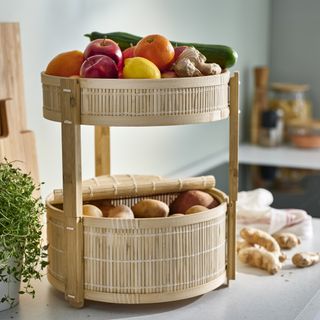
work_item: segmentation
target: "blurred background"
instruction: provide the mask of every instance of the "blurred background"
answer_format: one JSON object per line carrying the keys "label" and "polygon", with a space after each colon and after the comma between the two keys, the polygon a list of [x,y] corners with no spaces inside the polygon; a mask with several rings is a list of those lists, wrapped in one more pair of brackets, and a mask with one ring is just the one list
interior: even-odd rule
{"label": "blurred background", "polygon": [[[320,43],[317,39],[317,32],[320,28],[320,2],[316,0],[224,0],[200,0],[193,2],[170,0],[157,1],[153,0],[120,1],[98,0],[9,0],[0,0],[0,22],[20,22],[23,57],[23,67],[28,126],[36,134],[40,179],[45,182],[42,192],[43,196],[62,186],[61,165],[61,137],[59,124],[45,120],[42,116],[42,96],[40,74],[46,67],[49,61],[58,53],[71,50],[84,50],[89,41],[83,34],[93,31],[107,32],[122,31],[142,36],[154,33],[165,35],[170,40],[216,44],[223,44],[233,47],[239,54],[238,62],[230,71],[239,70],[241,79],[240,100],[241,115],[240,124],[240,142],[250,141],[250,126],[252,105],[255,92],[253,69],[258,66],[267,66],[269,71],[269,81],[308,84],[310,88],[307,93],[308,97],[312,104],[312,117],[320,117],[319,105],[320,101],[320,65],[317,60],[320,55]],[[219,161],[215,161],[228,150],[228,120],[215,123],[183,126],[142,128],[111,128],[111,173],[131,173],[169,175],[197,175],[203,173],[213,173],[217,175],[218,185],[223,189],[227,188],[227,170],[224,155]],[[84,126],[82,129],[83,179],[90,178],[94,175],[94,136],[92,127]],[[243,166],[240,189],[258,186],[249,180],[250,174]]]}

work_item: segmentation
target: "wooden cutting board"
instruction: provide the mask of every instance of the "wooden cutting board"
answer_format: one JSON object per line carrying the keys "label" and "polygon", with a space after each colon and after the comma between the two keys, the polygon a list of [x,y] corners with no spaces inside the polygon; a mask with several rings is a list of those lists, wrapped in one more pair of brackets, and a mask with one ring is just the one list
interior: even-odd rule
{"label": "wooden cutting board", "polygon": [[31,172],[32,176],[36,182],[39,182],[37,159],[34,133],[27,129],[23,81],[23,73],[21,47],[20,31],[18,23],[0,23],[0,116],[0,162],[4,157],[11,161],[18,161],[16,164],[25,172]]}

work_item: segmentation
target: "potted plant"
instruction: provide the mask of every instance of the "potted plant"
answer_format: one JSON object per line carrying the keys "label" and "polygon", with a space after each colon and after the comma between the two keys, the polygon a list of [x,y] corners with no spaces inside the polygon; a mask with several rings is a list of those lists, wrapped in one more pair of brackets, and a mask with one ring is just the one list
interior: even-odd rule
{"label": "potted plant", "polygon": [[0,162],[0,311],[7,309],[18,303],[19,294],[26,293],[34,297],[35,291],[32,285],[31,281],[35,279],[40,279],[42,275],[42,270],[47,266],[47,259],[46,246],[42,246],[42,229],[41,218],[44,213],[45,208],[40,198],[33,196],[40,189],[33,181],[30,174],[26,174],[5,159],[4,162]]}

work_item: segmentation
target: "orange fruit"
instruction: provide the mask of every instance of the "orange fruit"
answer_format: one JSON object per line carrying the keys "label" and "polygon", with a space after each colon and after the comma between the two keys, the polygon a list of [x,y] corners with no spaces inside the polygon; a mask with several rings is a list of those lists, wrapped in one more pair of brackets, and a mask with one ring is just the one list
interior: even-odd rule
{"label": "orange fruit", "polygon": [[153,35],[149,35],[143,38],[139,41],[135,47],[134,55],[137,57],[143,57],[149,60],[155,64],[161,71],[166,69],[166,68],[170,63],[173,60],[175,52],[173,47],[169,40],[161,35],[155,34]]}
{"label": "orange fruit", "polygon": [[46,69],[45,73],[49,75],[59,76],[63,77],[78,76],[80,75],[80,68],[84,60],[83,52],[75,50],[74,51],[70,51],[61,53],[54,57],[49,63]]}

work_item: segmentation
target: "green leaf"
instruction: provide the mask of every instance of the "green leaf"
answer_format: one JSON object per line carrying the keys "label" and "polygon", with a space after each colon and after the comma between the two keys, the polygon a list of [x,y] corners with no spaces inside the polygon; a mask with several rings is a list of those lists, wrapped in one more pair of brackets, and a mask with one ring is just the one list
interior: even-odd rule
{"label": "green leaf", "polygon": [[[0,258],[0,281],[8,281],[9,277],[16,279],[24,284],[20,293],[27,293],[34,297],[35,292],[30,280],[42,278],[42,271],[47,265],[47,245],[42,246],[42,227],[41,218],[45,212],[45,207],[41,198],[35,198],[33,195],[34,191],[39,190],[40,186],[35,184],[32,179],[30,173],[23,173],[21,169],[16,165],[20,162],[9,162],[6,158],[4,162],[0,162]],[[1,301],[15,301],[6,295],[5,297],[0,297]],[[13,265],[8,263],[13,261]]]}

